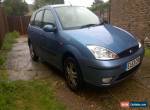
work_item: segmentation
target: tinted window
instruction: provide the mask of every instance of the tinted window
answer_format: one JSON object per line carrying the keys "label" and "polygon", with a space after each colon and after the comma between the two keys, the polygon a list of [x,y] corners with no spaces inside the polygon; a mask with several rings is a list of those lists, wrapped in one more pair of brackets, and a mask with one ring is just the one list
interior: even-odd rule
{"label": "tinted window", "polygon": [[43,21],[43,25],[52,24],[56,25],[55,24],[55,20],[53,15],[50,10],[45,10]]}
{"label": "tinted window", "polygon": [[71,6],[73,7],[59,7],[55,8],[58,15],[60,19],[62,25],[64,29],[77,28],[78,28],[85,25],[92,24],[100,24],[100,21],[98,17],[92,12],[86,8],[82,7],[75,7]]}
{"label": "tinted window", "polygon": [[43,11],[39,11],[39,13],[38,11],[35,17],[34,25],[39,26],[37,27],[41,27],[42,23]]}

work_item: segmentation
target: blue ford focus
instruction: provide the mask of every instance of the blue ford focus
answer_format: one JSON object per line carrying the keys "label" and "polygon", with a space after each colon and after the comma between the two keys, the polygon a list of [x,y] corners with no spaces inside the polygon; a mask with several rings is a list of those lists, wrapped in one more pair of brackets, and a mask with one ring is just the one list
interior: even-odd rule
{"label": "blue ford focus", "polygon": [[75,91],[83,87],[84,82],[92,84],[96,86],[109,86],[117,83],[122,81],[130,76],[135,73],[138,69],[142,62],[143,57],[144,53],[144,49],[139,41],[132,35],[128,32],[118,27],[103,23],[97,16],[85,7],[75,6],[55,5],[50,6],[46,6],[39,9],[33,13],[28,29],[28,41],[31,57],[36,62],[39,58],[49,63],[64,72],[67,84],[71,89]]}

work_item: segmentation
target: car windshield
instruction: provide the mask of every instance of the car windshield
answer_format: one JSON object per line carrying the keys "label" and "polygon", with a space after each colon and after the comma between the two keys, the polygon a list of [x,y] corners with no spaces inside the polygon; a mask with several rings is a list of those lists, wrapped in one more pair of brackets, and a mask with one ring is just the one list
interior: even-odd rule
{"label": "car windshield", "polygon": [[64,29],[69,29],[82,28],[86,27],[95,26],[100,24],[100,21],[98,17],[92,12],[86,8],[84,7],[67,6],[69,7],[65,6],[63,7],[56,7],[55,9],[58,15],[62,25]]}

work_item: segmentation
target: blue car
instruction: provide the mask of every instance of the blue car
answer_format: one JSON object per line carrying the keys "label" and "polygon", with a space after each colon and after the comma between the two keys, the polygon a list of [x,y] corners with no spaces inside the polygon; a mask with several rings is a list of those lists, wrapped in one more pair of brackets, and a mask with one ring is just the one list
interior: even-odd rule
{"label": "blue car", "polygon": [[104,86],[110,86],[122,81],[130,76],[137,71],[142,62],[144,54],[144,49],[140,42],[132,35],[128,32],[118,27],[103,23],[96,15],[85,7],[77,6],[55,5],[49,5],[41,8],[34,12],[32,16],[28,29],[28,41],[31,57],[34,61],[38,61],[39,58],[49,63],[54,66],[60,70],[64,73],[67,84],[71,90],[77,91],[82,88],[85,82],[99,87]]}

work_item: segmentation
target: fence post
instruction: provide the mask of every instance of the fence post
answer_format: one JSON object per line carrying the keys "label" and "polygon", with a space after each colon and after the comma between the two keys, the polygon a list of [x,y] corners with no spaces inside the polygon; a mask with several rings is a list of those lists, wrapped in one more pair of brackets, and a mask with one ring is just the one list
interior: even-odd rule
{"label": "fence post", "polygon": [[3,39],[4,39],[6,33],[8,32],[6,22],[7,22],[5,14],[5,12],[2,6],[0,6],[0,47],[1,47]]}
{"label": "fence post", "polygon": [[19,17],[20,19],[21,30],[21,34],[25,34],[24,33],[23,29],[24,31],[23,27],[22,18],[21,16]]}

